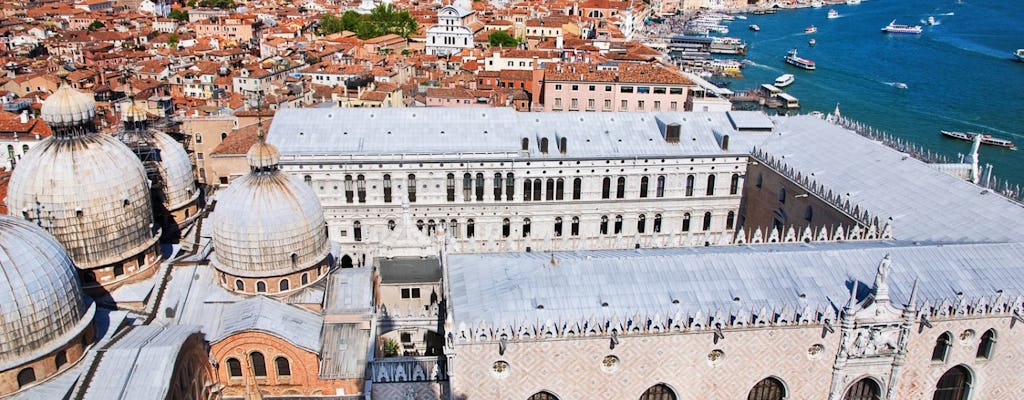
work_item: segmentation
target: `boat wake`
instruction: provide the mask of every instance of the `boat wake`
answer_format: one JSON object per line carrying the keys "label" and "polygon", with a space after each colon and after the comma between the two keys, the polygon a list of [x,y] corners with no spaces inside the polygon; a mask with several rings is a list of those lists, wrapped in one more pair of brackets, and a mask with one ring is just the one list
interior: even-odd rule
{"label": "boat wake", "polygon": [[948,13],[939,14],[937,15],[944,16],[953,16],[956,14],[953,12],[946,12]]}
{"label": "boat wake", "polygon": [[930,23],[926,20],[923,19],[918,21],[923,25],[936,26],[941,25],[941,21],[937,20],[934,20],[936,21]]}
{"label": "boat wake", "polygon": [[883,84],[899,89],[908,89],[908,85],[906,83],[900,82],[882,82]]}

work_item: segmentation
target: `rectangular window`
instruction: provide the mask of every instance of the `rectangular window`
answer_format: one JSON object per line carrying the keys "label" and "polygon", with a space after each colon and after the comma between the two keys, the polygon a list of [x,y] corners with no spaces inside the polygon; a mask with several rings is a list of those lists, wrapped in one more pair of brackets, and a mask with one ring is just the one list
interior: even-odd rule
{"label": "rectangular window", "polygon": [[605,100],[604,101],[604,110],[611,110],[612,106],[612,101],[607,99]]}
{"label": "rectangular window", "polygon": [[620,109],[620,111],[628,111],[628,101],[626,100],[621,100]]}
{"label": "rectangular window", "polygon": [[556,90],[562,90],[562,85],[560,84],[556,84],[554,85],[555,89]]}
{"label": "rectangular window", "polygon": [[593,92],[594,90],[595,92],[596,86],[594,85],[590,85],[589,87],[589,91]]}
{"label": "rectangular window", "polygon": [[669,88],[669,94],[678,95],[684,94],[683,93],[683,89],[681,88]]}
{"label": "rectangular window", "polygon": [[612,90],[612,86],[608,85],[605,86],[605,91],[607,92],[611,92]]}
{"label": "rectangular window", "polygon": [[655,94],[665,94],[666,92],[666,88],[664,87],[654,87],[653,92]]}
{"label": "rectangular window", "polygon": [[659,101],[654,101],[653,104],[653,111],[661,111],[661,102]]}
{"label": "rectangular window", "polygon": [[420,298],[420,288],[412,288],[411,291],[411,297],[414,298]]}
{"label": "rectangular window", "polygon": [[632,93],[634,92],[634,88],[631,86],[623,86],[621,87],[620,88],[620,93]]}
{"label": "rectangular window", "polygon": [[401,289],[401,298],[406,299],[410,298],[410,289],[406,288],[402,288],[404,289]]}
{"label": "rectangular window", "polygon": [[562,99],[560,98],[555,98],[554,105],[553,107],[556,109],[561,109],[562,105]]}
{"label": "rectangular window", "polygon": [[588,99],[588,110],[594,110],[596,106],[596,100],[594,99]]}
{"label": "rectangular window", "polygon": [[571,88],[572,91],[578,91],[579,87],[579,85],[572,85]]}
{"label": "rectangular window", "polygon": [[650,87],[642,86],[641,87],[637,87],[637,93],[645,94],[649,94],[650,92]]}
{"label": "rectangular window", "polygon": [[676,101],[672,101],[671,103],[670,101],[670,111],[677,111],[677,103]]}
{"label": "rectangular window", "polygon": [[639,100],[638,103],[637,110],[640,111],[645,111],[645,103],[643,100]]}
{"label": "rectangular window", "polygon": [[570,110],[577,110],[578,108],[578,99],[574,98],[571,100]]}

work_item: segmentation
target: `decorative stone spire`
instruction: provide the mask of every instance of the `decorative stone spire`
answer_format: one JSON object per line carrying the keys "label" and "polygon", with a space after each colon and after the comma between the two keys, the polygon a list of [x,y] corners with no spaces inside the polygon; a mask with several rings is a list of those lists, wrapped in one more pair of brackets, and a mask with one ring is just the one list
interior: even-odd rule
{"label": "decorative stone spire", "polygon": [[[257,142],[247,151],[247,160],[252,172],[256,173],[277,171],[280,159],[280,155],[278,149],[274,146],[266,142],[262,122],[262,110],[259,106],[257,109],[258,120],[257,127]],[[261,104],[263,99],[256,100]]]}
{"label": "decorative stone spire", "polygon": [[854,280],[853,284],[851,288],[850,295],[847,303],[844,309],[845,314],[851,314],[857,304],[857,294],[859,282]]}
{"label": "decorative stone spire", "polygon": [[887,280],[891,267],[891,262],[890,255],[886,254],[879,264],[877,270],[873,289],[874,293],[874,302],[879,303],[887,303],[889,300],[889,289]]}

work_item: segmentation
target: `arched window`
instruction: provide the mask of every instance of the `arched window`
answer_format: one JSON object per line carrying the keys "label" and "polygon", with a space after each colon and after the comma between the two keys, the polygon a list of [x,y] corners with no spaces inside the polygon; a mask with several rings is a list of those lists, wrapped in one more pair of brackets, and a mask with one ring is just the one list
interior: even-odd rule
{"label": "arched window", "polygon": [[881,390],[877,382],[869,378],[864,378],[851,385],[843,399],[846,400],[879,400]]}
{"label": "arched window", "polygon": [[416,178],[414,174],[409,174],[407,178],[407,184],[408,198],[409,202],[416,202]]}
{"label": "arched window", "polygon": [[682,227],[682,231],[685,232],[689,232],[690,230],[691,221],[691,217],[690,213],[685,213],[683,217]]}
{"label": "arched window", "polygon": [[234,378],[238,378],[242,377],[242,369],[241,364],[238,359],[232,358],[228,358],[226,361],[229,377]]}
{"label": "arched window", "polygon": [[522,226],[522,237],[526,238],[526,237],[530,236],[531,230],[531,222],[530,218],[524,218]]}
{"label": "arched window", "polygon": [[283,292],[289,290],[290,286],[290,282],[289,279],[281,279],[279,283],[279,291]]}
{"label": "arched window", "polygon": [[990,329],[982,335],[976,355],[977,358],[991,359],[993,350],[996,342],[996,332],[994,329]]}
{"label": "arched window", "polygon": [[235,285],[236,290],[245,290],[244,283],[242,280],[236,278]]}
{"label": "arched window", "polygon": [[618,199],[624,198],[626,182],[626,178],[624,177],[620,177],[617,179],[617,183],[616,198],[620,198]]}
{"label": "arched window", "polygon": [[562,137],[561,139],[560,137],[560,151],[562,154],[566,154],[567,150],[567,139],[566,137]]}
{"label": "arched window", "polygon": [[653,232],[656,233],[661,233],[662,218],[661,214],[656,214],[654,219]]}
{"label": "arched window", "polygon": [[640,396],[640,400],[676,400],[677,396],[673,390],[664,384],[658,384],[649,388]]}
{"label": "arched window", "polygon": [[312,182],[312,177],[309,175],[305,175],[303,178],[304,182],[308,185],[312,187],[312,185],[311,180]]}
{"label": "arched window", "polygon": [[453,219],[449,221],[448,229],[447,230],[453,238],[459,238],[460,234],[458,223],[458,221],[454,219]]}
{"label": "arched window", "polygon": [[573,192],[572,199],[575,200],[580,200],[581,198],[582,186],[582,179],[580,178],[575,178],[573,182]]}
{"label": "arched window", "polygon": [[686,179],[685,194],[685,196],[690,197],[688,196],[693,196],[694,184],[695,179],[694,175],[688,175]]}
{"label": "arched window", "polygon": [[258,293],[262,293],[266,292],[266,283],[262,281],[258,281],[256,284],[256,290]]}
{"label": "arched window", "polygon": [[522,151],[528,151],[529,149],[529,139],[527,138],[522,138],[521,141],[521,147]]}
{"label": "arched window", "polygon": [[562,235],[562,230],[563,220],[560,216],[555,218],[554,228],[554,232],[556,237],[561,237]]}
{"label": "arched window", "polygon": [[545,200],[550,201],[554,200],[555,184],[554,179],[550,178],[548,178],[546,182],[546,189]]}
{"label": "arched window", "polygon": [[291,374],[289,361],[283,357],[275,357],[275,364],[278,376],[290,376]]}
{"label": "arched window", "polygon": [[660,198],[664,197],[665,183],[665,176],[658,176],[656,186],[656,197]]}
{"label": "arched window", "polygon": [[466,232],[466,236],[467,238],[471,238],[475,237],[475,222],[472,218],[467,221]]}
{"label": "arched window", "polygon": [[781,187],[778,196],[778,201],[783,204],[785,204],[786,200],[786,191],[785,187]]}
{"label": "arched window", "polygon": [[549,142],[547,138],[545,137],[546,138],[541,138],[540,145],[540,150],[542,154],[547,154],[548,152],[548,146]]}
{"label": "arched window", "polygon": [[623,221],[623,217],[620,215],[616,215],[615,220],[614,229],[614,233],[617,234],[622,233]]}
{"label": "arched window", "polygon": [[602,216],[601,215],[601,220],[599,230],[600,234],[607,234],[608,232],[608,218],[606,215]]}
{"label": "arched window", "polygon": [[502,188],[503,186],[501,173],[495,173],[494,176],[493,187],[493,191],[494,201],[500,201],[502,198]]}
{"label": "arched window", "polygon": [[345,175],[344,180],[344,187],[345,193],[346,203],[354,203],[354,186],[353,181],[351,175]]}
{"label": "arched window", "polygon": [[734,195],[738,194],[739,183],[740,175],[738,174],[733,174],[731,178],[730,186],[730,190],[729,194]]}
{"label": "arched window", "polygon": [[506,173],[506,201],[513,201],[514,191],[514,173]]}
{"label": "arched window", "polygon": [[565,182],[563,178],[559,178],[556,180],[555,199],[558,200],[563,200],[564,198]]}
{"label": "arched window", "polygon": [[645,233],[646,219],[645,215],[641,213],[638,217],[637,224],[637,232],[640,233]]}
{"label": "arched window", "polygon": [[606,177],[603,179],[602,186],[602,199],[606,199],[610,198],[610,191],[611,181],[610,177]]}
{"label": "arched window", "polygon": [[392,188],[391,177],[388,173],[383,176],[383,187],[384,203],[388,203],[392,202]]}
{"label": "arched window", "polygon": [[423,220],[417,220],[416,224],[417,228],[419,231],[423,231],[424,226],[425,224]]}
{"label": "arched window", "polygon": [[257,377],[266,377],[267,374],[264,356],[259,352],[252,352],[250,355],[250,360],[254,375]]}
{"label": "arched window", "polygon": [[506,238],[510,236],[510,221],[508,218],[504,218],[506,219],[503,219],[502,232],[502,238]]}
{"label": "arched window", "polygon": [[523,196],[523,200],[526,201],[531,201],[532,191],[533,186],[532,183],[532,179],[524,179],[523,190],[524,191]]}
{"label": "arched window", "polygon": [[388,220],[387,222],[387,226],[389,230],[393,231],[397,225],[395,220]]}
{"label": "arched window", "polygon": [[546,391],[541,391],[530,396],[527,400],[559,400],[557,396]]}
{"label": "arched window", "polygon": [[579,224],[580,222],[579,217],[574,217],[572,218],[571,229],[571,235],[574,236],[578,236],[579,234]]}
{"label": "arched window", "polygon": [[947,361],[948,354],[952,344],[952,334],[949,332],[945,332],[938,337],[935,344],[931,359],[932,361],[943,362]]}
{"label": "arched window", "polygon": [[222,141],[226,139],[228,136],[229,135],[225,132],[222,132],[220,135],[220,137]]}
{"label": "arched window", "polygon": [[33,368],[25,368],[18,373],[17,378],[19,389],[35,381],[36,377]]}
{"label": "arched window", "polygon": [[359,243],[362,239],[362,234],[361,225],[360,221],[354,221],[353,226],[353,232],[354,240]]}
{"label": "arched window", "polygon": [[641,179],[639,195],[640,198],[644,198],[648,197],[648,193],[649,179],[647,176],[645,176],[641,178]]}
{"label": "arched window", "polygon": [[28,152],[29,150],[29,146],[26,144],[22,146],[22,153],[24,154]]}
{"label": "arched window", "polygon": [[475,195],[476,201],[484,201],[484,191],[485,181],[483,173],[477,173],[475,177],[476,179]]}
{"label": "arched window", "polygon": [[67,355],[65,350],[61,350],[59,351],[58,351],[55,357],[55,365],[58,370],[65,364],[67,363]]}
{"label": "arched window", "polygon": [[712,196],[714,195],[715,185],[716,176],[712,174],[708,176],[707,181],[706,195],[708,196]]}
{"label": "arched window", "polygon": [[786,398],[786,392],[783,383],[779,380],[772,377],[768,377],[758,382],[749,392],[747,400],[782,400]]}
{"label": "arched window", "polygon": [[436,233],[436,222],[432,219],[431,219],[427,221],[427,232],[428,236]]}
{"label": "arched window", "polygon": [[[464,201],[471,201],[472,186],[473,182],[472,175],[466,172],[463,177],[463,184],[462,182],[463,189],[463,193]],[[453,197],[453,201],[454,201],[454,194]]]}
{"label": "arched window", "polygon": [[942,375],[938,381],[934,395],[932,400],[965,400],[968,398],[972,382],[970,373],[964,366],[955,366]]}
{"label": "arched window", "polygon": [[308,284],[308,273],[303,273],[300,277],[300,283],[301,285],[305,285]]}
{"label": "arched window", "polygon": [[702,230],[706,231],[710,230],[712,221],[712,216],[711,212],[707,212],[704,214]]}
{"label": "arched window", "polygon": [[533,200],[536,201],[540,201],[543,199],[542,196],[542,188],[543,184],[541,179],[536,179],[535,181],[534,179],[533,194]]}
{"label": "arched window", "polygon": [[759,173],[756,182],[756,186],[759,190],[762,187],[763,183],[763,177],[761,173]]}
{"label": "arched window", "polygon": [[727,215],[726,224],[726,230],[730,230],[734,228],[735,218],[735,212],[731,211],[729,211]]}

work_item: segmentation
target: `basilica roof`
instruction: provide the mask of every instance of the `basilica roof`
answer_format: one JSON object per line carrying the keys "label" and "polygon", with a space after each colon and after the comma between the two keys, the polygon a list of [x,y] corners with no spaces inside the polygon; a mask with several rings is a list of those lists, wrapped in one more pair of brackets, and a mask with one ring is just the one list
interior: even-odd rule
{"label": "basilica roof", "polygon": [[89,121],[96,116],[96,104],[92,95],[78,91],[71,87],[69,83],[64,82],[58,89],[46,99],[41,109],[41,117],[52,128],[71,126]]}
{"label": "basilica roof", "polygon": [[58,242],[43,230],[31,223],[15,217],[0,216],[0,286],[0,321],[3,327],[0,343],[0,370],[7,370],[36,359],[65,345],[90,324],[95,310],[94,305],[87,302],[81,292],[75,268],[67,254]]}

